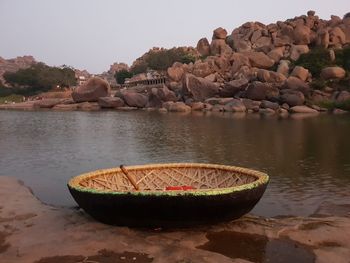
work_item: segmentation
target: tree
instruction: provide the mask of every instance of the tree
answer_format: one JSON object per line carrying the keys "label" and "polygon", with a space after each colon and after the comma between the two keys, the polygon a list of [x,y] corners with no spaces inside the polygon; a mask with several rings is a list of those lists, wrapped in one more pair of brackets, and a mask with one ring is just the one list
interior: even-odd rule
{"label": "tree", "polygon": [[126,70],[121,70],[117,72],[116,72],[114,77],[115,77],[116,80],[118,84],[123,84],[125,83],[125,79],[130,78],[133,76],[133,73]]}
{"label": "tree", "polygon": [[5,72],[4,77],[7,83],[13,87],[20,88],[34,93],[49,90],[54,87],[58,85],[62,87],[68,87],[76,84],[75,74],[74,70],[66,66],[62,67],[52,67],[48,66],[43,63],[38,63],[26,69],[20,69],[16,72]]}

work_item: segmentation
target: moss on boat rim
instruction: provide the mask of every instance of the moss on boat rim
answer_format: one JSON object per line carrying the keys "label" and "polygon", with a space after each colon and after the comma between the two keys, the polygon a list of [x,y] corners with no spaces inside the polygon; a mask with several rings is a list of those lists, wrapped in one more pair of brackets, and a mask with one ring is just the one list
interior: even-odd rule
{"label": "moss on boat rim", "polygon": [[244,174],[258,178],[253,182],[241,185],[225,188],[203,189],[185,190],[187,191],[179,190],[166,191],[160,190],[156,191],[152,190],[140,191],[117,191],[99,190],[97,189],[84,187],[79,184],[81,180],[101,174],[117,172],[122,171],[118,168],[104,169],[82,174],[69,180],[68,185],[70,188],[80,192],[84,192],[93,194],[120,195],[149,196],[212,196],[232,193],[247,190],[253,189],[257,187],[269,183],[269,176],[265,173],[258,171],[240,167],[224,165],[192,163],[171,163],[167,164],[155,164],[131,166],[127,167],[129,172],[142,169],[155,169],[178,168],[198,168],[221,169]]}

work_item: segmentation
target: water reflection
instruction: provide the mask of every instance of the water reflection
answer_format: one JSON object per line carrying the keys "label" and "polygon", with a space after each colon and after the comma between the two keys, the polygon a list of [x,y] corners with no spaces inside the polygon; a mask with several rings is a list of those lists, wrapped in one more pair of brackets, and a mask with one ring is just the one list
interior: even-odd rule
{"label": "water reflection", "polygon": [[112,167],[122,164],[136,164],[162,162],[198,162],[217,163],[249,167],[265,171],[271,175],[271,182],[263,198],[254,210],[255,213],[265,215],[295,214],[302,215],[312,214],[323,201],[340,202],[349,197],[350,169],[350,116],[334,116],[324,115],[314,118],[281,119],[275,116],[261,118],[258,114],[243,115],[216,113],[199,113],[183,115],[175,114],[160,114],[156,112],[41,112],[28,112],[0,111],[0,174],[17,177],[25,181],[43,201],[55,204],[70,205],[74,204],[68,193],[65,184],[69,178],[80,173],[101,168]]}

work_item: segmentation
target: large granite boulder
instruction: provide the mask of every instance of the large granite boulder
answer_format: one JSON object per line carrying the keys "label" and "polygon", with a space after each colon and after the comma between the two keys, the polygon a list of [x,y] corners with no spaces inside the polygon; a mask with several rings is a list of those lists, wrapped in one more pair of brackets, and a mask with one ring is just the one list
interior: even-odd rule
{"label": "large granite boulder", "polygon": [[122,95],[123,98],[126,104],[130,107],[144,108],[147,104],[148,100],[148,97],[145,95],[139,93],[133,92],[124,92]]}
{"label": "large granite boulder", "polygon": [[292,113],[308,113],[315,114],[319,113],[318,111],[309,107],[305,106],[293,106],[295,107],[291,107],[289,111]]}
{"label": "large granite boulder", "polygon": [[101,97],[98,99],[98,103],[101,108],[115,108],[122,107],[124,106],[124,102],[121,98],[117,97]]}
{"label": "large granite boulder", "polygon": [[294,43],[298,45],[308,45],[310,42],[310,35],[311,31],[309,27],[306,26],[301,24],[299,24],[295,27],[294,32]]}
{"label": "large granite boulder", "polygon": [[191,74],[186,74],[185,81],[185,85],[184,85],[187,92],[192,95],[193,99],[197,101],[203,101],[208,98],[213,97],[218,94],[219,90],[219,87],[214,83],[210,81],[203,78],[197,77]]}
{"label": "large granite boulder", "polygon": [[216,29],[213,32],[213,39],[226,39],[227,35],[227,31],[224,28],[220,27]]}
{"label": "large granite boulder", "polygon": [[183,64],[179,62],[175,62],[171,68],[170,66],[167,70],[167,73],[170,79],[177,82],[181,81],[181,80],[183,76],[185,71],[184,72]]}
{"label": "large granite boulder", "polygon": [[211,67],[207,61],[203,62],[198,60],[198,61],[195,62],[193,66],[193,75],[198,76],[196,77],[201,77],[203,78],[213,73],[214,71]]}
{"label": "large granite boulder", "polygon": [[243,53],[247,58],[248,56],[251,66],[264,69],[268,69],[272,67],[274,65],[275,61],[262,52],[256,52],[250,51],[252,52],[245,52]]}
{"label": "large granite boulder", "polygon": [[182,102],[166,102],[164,103],[163,104],[163,108],[167,109],[170,112],[189,112],[191,111],[191,107]]}
{"label": "large granite boulder", "polygon": [[73,91],[72,96],[72,97],[75,102],[97,102],[99,97],[107,97],[109,94],[110,90],[110,86],[107,81],[97,77],[94,77],[90,79],[83,85],[78,87]]}
{"label": "large granite boulder", "polygon": [[350,92],[346,91],[342,91],[337,95],[336,100],[337,102],[341,102],[350,101]]}
{"label": "large granite boulder", "polygon": [[310,50],[308,46],[309,45],[293,45],[290,49],[290,58],[295,61],[299,59],[300,55],[308,53]]}
{"label": "large granite boulder", "polygon": [[210,46],[211,55],[215,56],[216,55],[220,55],[225,53],[232,53],[232,49],[227,45],[225,40],[223,39],[213,39]]}
{"label": "large granite boulder", "polygon": [[210,54],[210,46],[209,42],[207,38],[203,38],[199,40],[197,44],[197,51],[201,54],[199,55],[206,57],[204,56],[209,56]]}
{"label": "large granite boulder", "polygon": [[290,107],[303,105],[305,101],[305,97],[303,93],[299,91],[295,90],[282,90],[281,92],[280,101],[283,103],[287,103]]}
{"label": "large granite boulder", "polygon": [[246,91],[246,98],[253,100],[262,100],[267,99],[269,92],[272,88],[268,83],[264,83],[257,81],[255,81],[249,85]]}
{"label": "large granite boulder", "polygon": [[240,91],[244,90],[247,86],[249,82],[246,78],[242,78],[234,80],[226,83],[225,84],[219,91],[220,97],[232,97],[238,93]]}
{"label": "large granite boulder", "polygon": [[246,108],[243,102],[237,99],[233,99],[233,100],[225,105],[224,106],[224,111],[227,112],[246,112]]}
{"label": "large granite boulder", "polygon": [[331,79],[341,79],[345,77],[346,73],[344,69],[340,67],[327,67],[323,69],[322,69],[321,73],[321,77],[326,80]]}
{"label": "large granite boulder", "polygon": [[66,100],[64,99],[41,99],[43,100],[38,100],[34,102],[34,107],[37,108],[52,108],[58,104],[62,104],[61,103]]}
{"label": "large granite boulder", "polygon": [[299,66],[296,66],[293,70],[291,74],[291,76],[296,77],[303,81],[306,81],[309,75],[309,71],[303,67]]}
{"label": "large granite boulder", "polygon": [[296,77],[292,76],[291,76],[286,80],[285,84],[288,90],[289,89],[301,91],[304,95],[308,95],[308,94],[310,90],[309,84]]}

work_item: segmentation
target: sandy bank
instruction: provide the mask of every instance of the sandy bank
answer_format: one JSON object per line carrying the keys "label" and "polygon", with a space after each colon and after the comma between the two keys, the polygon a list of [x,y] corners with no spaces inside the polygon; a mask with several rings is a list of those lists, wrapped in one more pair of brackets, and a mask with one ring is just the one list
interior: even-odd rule
{"label": "sandy bank", "polygon": [[[258,262],[265,257],[277,256],[281,259],[289,253],[289,258],[300,257],[307,262],[312,262],[315,257],[316,262],[349,262],[350,254],[350,205],[334,206],[325,205],[318,210],[318,216],[303,218],[298,217],[270,218],[255,217],[250,215],[233,222],[212,226],[181,230],[163,230],[131,229],[123,227],[115,227],[101,224],[95,221],[79,210],[49,206],[42,203],[34,197],[30,190],[14,178],[6,177],[0,177],[0,256],[1,262],[11,263],[32,262],[50,263],[57,262],[184,262]],[[261,247],[255,251],[247,251],[257,246]],[[234,247],[241,246],[240,251],[235,251]]]}

